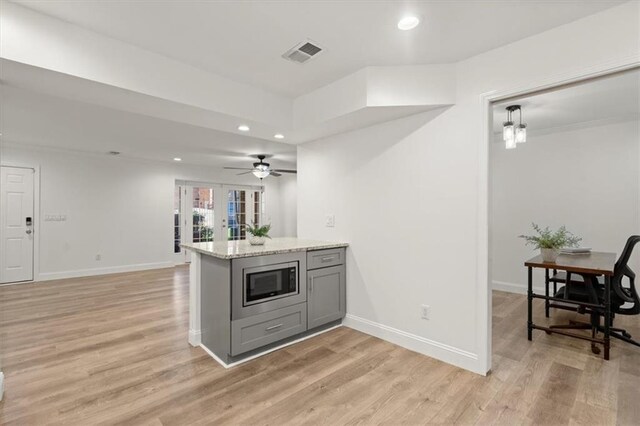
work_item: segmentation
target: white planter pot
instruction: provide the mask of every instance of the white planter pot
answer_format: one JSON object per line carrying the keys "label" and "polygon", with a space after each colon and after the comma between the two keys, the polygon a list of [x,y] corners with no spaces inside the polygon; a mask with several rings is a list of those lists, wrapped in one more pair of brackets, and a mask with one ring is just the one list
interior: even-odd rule
{"label": "white planter pot", "polygon": [[541,248],[540,250],[543,261],[546,262],[555,263],[560,253],[560,250],[558,249]]}
{"label": "white planter pot", "polygon": [[248,240],[251,245],[264,245],[267,238],[263,237],[249,236]]}

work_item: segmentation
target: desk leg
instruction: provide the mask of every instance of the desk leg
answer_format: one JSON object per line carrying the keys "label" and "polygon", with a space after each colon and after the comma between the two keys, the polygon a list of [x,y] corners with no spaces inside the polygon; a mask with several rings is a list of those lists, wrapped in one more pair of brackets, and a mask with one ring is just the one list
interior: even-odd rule
{"label": "desk leg", "polygon": [[550,314],[549,309],[549,298],[548,300],[549,294],[549,278],[550,280],[549,273],[549,269],[545,269],[545,295],[548,299],[545,299],[545,314],[548,319]]}
{"label": "desk leg", "polygon": [[610,337],[611,315],[611,293],[611,277],[607,275],[605,278],[605,298],[604,303],[605,303],[604,326],[604,359],[609,361],[610,355]]}
{"label": "desk leg", "polygon": [[527,295],[528,301],[527,299],[528,311],[528,322],[527,326],[528,334],[528,340],[531,341],[532,339],[532,329],[533,331],[532,324],[533,326],[532,319],[532,302],[533,298],[532,283],[532,267],[528,267],[528,288]]}

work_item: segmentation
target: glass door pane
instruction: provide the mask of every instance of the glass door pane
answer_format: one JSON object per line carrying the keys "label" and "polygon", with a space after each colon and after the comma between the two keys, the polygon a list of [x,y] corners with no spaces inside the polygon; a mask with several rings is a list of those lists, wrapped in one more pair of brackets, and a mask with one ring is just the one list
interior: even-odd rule
{"label": "glass door pane", "polygon": [[263,191],[252,191],[253,205],[253,218],[252,222],[257,225],[263,225],[264,204],[263,195]]}
{"label": "glass door pane", "polygon": [[227,236],[228,240],[240,240],[246,238],[246,232],[245,228],[247,216],[246,190],[228,190],[227,207]]}
{"label": "glass door pane", "polygon": [[241,240],[247,238],[245,225],[262,226],[264,210],[264,196],[262,191],[258,190],[230,188],[226,188],[227,194],[227,240]]}
{"label": "glass door pane", "polygon": [[182,197],[182,186],[176,185],[174,193],[174,253],[181,253],[181,248],[180,246],[181,242],[181,219],[182,217],[181,213]]}
{"label": "glass door pane", "polygon": [[209,242],[214,240],[214,189],[205,187],[193,187],[192,192],[192,240],[194,243],[203,242]]}

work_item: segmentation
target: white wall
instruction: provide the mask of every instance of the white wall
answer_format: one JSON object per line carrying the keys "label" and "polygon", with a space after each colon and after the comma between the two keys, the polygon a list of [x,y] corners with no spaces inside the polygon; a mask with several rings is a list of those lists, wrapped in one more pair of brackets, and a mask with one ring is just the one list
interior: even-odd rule
{"label": "white wall", "polygon": [[[639,3],[630,2],[603,12],[458,63],[456,105],[433,117],[433,113],[426,113],[301,145],[298,149],[298,236],[326,239],[346,239],[350,244],[347,267],[348,291],[347,324],[413,349],[483,374],[490,368],[488,361],[489,335],[486,328],[490,313],[487,309],[488,298],[487,265],[483,255],[486,212],[482,208],[488,184],[484,177],[487,153],[482,151],[484,109],[480,96],[496,91],[537,86],[574,75],[606,69],[614,64],[638,62],[640,58],[638,31]],[[336,213],[336,228],[326,228],[323,221],[325,213]],[[430,321],[420,319],[420,307],[423,303],[432,306]]]}
{"label": "white wall", "polygon": [[[17,164],[40,167],[40,215],[36,217],[39,227],[39,279],[46,279],[88,275],[146,268],[172,266],[175,259],[173,251],[173,202],[175,179],[209,182],[257,185],[258,181],[252,177],[239,177],[232,171],[179,164],[154,162],[123,157],[115,157],[10,145],[4,144],[0,153],[1,164]],[[278,179],[264,179],[266,198],[266,217],[271,219],[273,226],[272,236],[293,236],[290,231],[295,228],[295,185],[287,182],[281,191]],[[67,215],[66,222],[44,222],[43,215]],[[99,261],[94,260],[97,253],[103,258]]]}
{"label": "white wall", "polygon": [[295,175],[290,175],[284,174],[278,178],[279,191],[280,191],[278,204],[281,208],[278,215],[279,223],[279,236],[288,237],[295,237],[297,234],[297,179]]}
{"label": "white wall", "polygon": [[[518,235],[532,233],[531,222],[554,228],[564,225],[571,231],[583,238],[581,245],[597,250],[620,253],[628,236],[640,233],[640,164],[638,160],[640,149],[640,121],[626,122],[530,137],[527,143],[514,150],[506,150],[503,143],[493,142],[491,149],[492,188],[492,263],[494,288],[510,291],[526,292],[526,272],[522,266],[523,261],[536,254],[531,247],[526,247]],[[541,279],[543,271],[537,271]]]}
{"label": "white wall", "polygon": [[[0,17],[0,57],[105,84],[221,114],[218,119],[226,121],[224,117],[233,116],[260,123],[271,123],[277,128],[290,128],[292,120],[292,101],[287,98],[207,72],[166,57],[68,23],[10,2],[3,2]],[[153,110],[148,110],[146,114],[152,114]]]}

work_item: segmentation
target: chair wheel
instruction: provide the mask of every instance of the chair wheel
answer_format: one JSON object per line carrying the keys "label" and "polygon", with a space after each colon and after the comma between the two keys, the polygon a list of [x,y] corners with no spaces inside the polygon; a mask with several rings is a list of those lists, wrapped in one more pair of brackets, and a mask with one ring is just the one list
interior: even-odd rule
{"label": "chair wheel", "polygon": [[600,354],[601,350],[597,345],[593,344],[592,343],[591,348],[592,352],[595,354]]}

